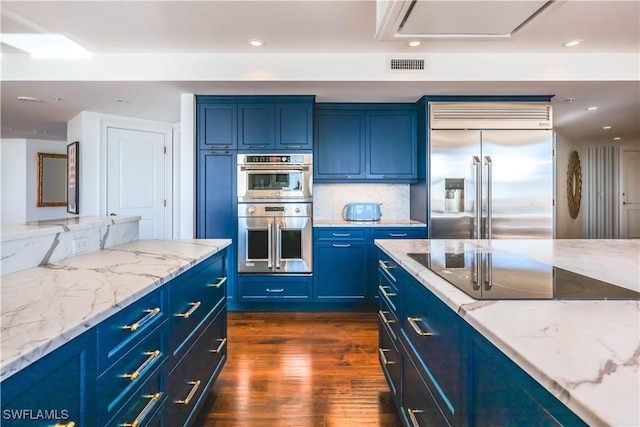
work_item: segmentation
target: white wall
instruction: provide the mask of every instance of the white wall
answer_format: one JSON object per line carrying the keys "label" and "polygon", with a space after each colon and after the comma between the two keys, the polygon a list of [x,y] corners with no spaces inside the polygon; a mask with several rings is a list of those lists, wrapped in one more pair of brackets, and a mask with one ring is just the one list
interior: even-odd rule
{"label": "white wall", "polygon": [[195,95],[190,93],[181,94],[181,117],[179,141],[174,141],[174,173],[177,179],[174,183],[174,203],[176,214],[174,218],[174,237],[179,238],[195,238],[195,232],[195,138]]}
{"label": "white wall", "polygon": [[0,200],[1,204],[0,219],[1,224],[7,224],[22,223],[26,222],[26,193],[27,189],[26,178],[26,148],[27,144],[25,139],[2,139],[0,142],[0,161],[1,165],[0,178]]}

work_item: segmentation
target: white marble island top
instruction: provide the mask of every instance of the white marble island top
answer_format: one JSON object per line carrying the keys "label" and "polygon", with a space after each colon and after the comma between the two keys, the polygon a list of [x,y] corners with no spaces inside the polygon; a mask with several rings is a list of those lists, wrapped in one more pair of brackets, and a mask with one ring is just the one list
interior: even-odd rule
{"label": "white marble island top", "polygon": [[640,290],[640,241],[635,240],[376,240],[376,244],[473,327],[581,418],[589,425],[640,426],[640,300],[506,300],[478,301],[468,296],[407,255],[416,252],[459,252],[466,244],[483,252],[509,252],[631,289]]}
{"label": "white marble island top", "polygon": [[230,239],[196,239],[192,240],[138,240],[38,267],[1,276],[1,303],[0,380],[3,380],[69,341],[203,260],[231,244]]}

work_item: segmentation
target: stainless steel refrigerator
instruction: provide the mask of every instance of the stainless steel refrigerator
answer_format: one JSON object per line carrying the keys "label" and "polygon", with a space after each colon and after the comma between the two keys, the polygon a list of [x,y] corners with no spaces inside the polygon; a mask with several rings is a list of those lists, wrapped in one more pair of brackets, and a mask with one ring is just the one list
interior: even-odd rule
{"label": "stainless steel refrigerator", "polygon": [[429,136],[429,181],[430,206],[429,225],[430,237],[436,239],[455,239],[554,238],[554,207],[555,185],[553,152],[554,148],[553,131],[549,129],[541,130],[431,129]]}

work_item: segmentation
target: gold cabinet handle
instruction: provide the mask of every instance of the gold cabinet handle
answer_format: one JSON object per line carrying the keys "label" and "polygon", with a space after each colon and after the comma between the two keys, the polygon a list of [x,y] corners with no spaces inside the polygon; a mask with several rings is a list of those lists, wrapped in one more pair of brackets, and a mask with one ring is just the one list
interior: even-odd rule
{"label": "gold cabinet handle", "polygon": [[421,410],[408,408],[407,410],[412,427],[420,427],[420,425],[415,415],[416,414],[424,412]]}
{"label": "gold cabinet handle", "polygon": [[396,294],[387,292],[388,286],[379,285],[378,289],[379,289],[383,296],[387,297],[388,298],[396,296]]}
{"label": "gold cabinet handle", "polygon": [[227,281],[227,277],[221,277],[217,283],[206,285],[209,287],[219,288]]}
{"label": "gold cabinet handle", "polygon": [[192,307],[187,311],[188,312],[176,314],[177,317],[181,317],[186,319],[188,318],[200,307],[201,303],[200,301],[196,302],[193,302],[188,304]]}
{"label": "gold cabinet handle", "polygon": [[219,346],[215,349],[209,350],[210,353],[220,353],[226,344],[227,340],[227,338],[223,338],[225,339],[218,339],[219,343],[220,342]]}
{"label": "gold cabinet handle", "polygon": [[387,319],[385,315],[390,313],[389,311],[385,311],[379,310],[379,316],[384,324],[396,323],[394,322],[397,322],[393,319]]}
{"label": "gold cabinet handle", "polygon": [[186,398],[182,400],[178,400],[174,402],[177,404],[181,404],[188,405],[195,394],[201,383],[201,382],[202,381],[198,380],[196,381],[192,381],[188,382],[189,385],[193,385],[193,386]]}
{"label": "gold cabinet handle", "polygon": [[134,332],[154,317],[160,312],[160,307],[153,308],[155,309],[143,310],[146,314],[145,316],[136,322],[130,325],[125,325],[121,328]]}
{"label": "gold cabinet handle", "polygon": [[130,379],[132,381],[136,380],[140,375],[154,360],[156,358],[160,355],[160,350],[156,350],[152,352],[148,352],[142,353],[149,357],[133,372],[129,374],[124,374],[122,377],[126,379]]}
{"label": "gold cabinet handle", "polygon": [[75,427],[76,425],[77,424],[73,421],[69,421],[71,422],[63,423],[57,423],[52,427]]}
{"label": "gold cabinet handle", "polygon": [[125,427],[138,427],[144,419],[153,409],[156,404],[159,400],[162,395],[163,394],[159,392],[152,395],[143,395],[142,397],[150,400],[143,409],[134,420],[133,422],[129,423],[125,423],[120,426]]}
{"label": "gold cabinet handle", "polygon": [[419,318],[413,317],[407,317],[407,320],[414,331],[420,336],[433,336],[434,334],[433,332],[427,331],[422,330],[420,326],[419,326],[417,322],[419,322],[423,319]]}
{"label": "gold cabinet handle", "polygon": [[391,265],[386,261],[382,260],[379,260],[379,265],[386,271],[397,268],[395,266]]}
{"label": "gold cabinet handle", "polygon": [[388,365],[395,364],[395,362],[387,360],[386,355],[385,357],[385,352],[389,352],[390,351],[389,349],[385,349],[379,348],[379,353],[381,360],[384,365]]}

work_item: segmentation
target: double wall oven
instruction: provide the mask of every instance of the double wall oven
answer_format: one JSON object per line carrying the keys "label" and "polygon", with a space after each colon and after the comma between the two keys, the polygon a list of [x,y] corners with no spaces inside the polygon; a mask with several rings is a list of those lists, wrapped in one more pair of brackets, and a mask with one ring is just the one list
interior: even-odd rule
{"label": "double wall oven", "polygon": [[237,182],[238,198],[238,274],[312,274],[312,154],[240,154],[238,158]]}

